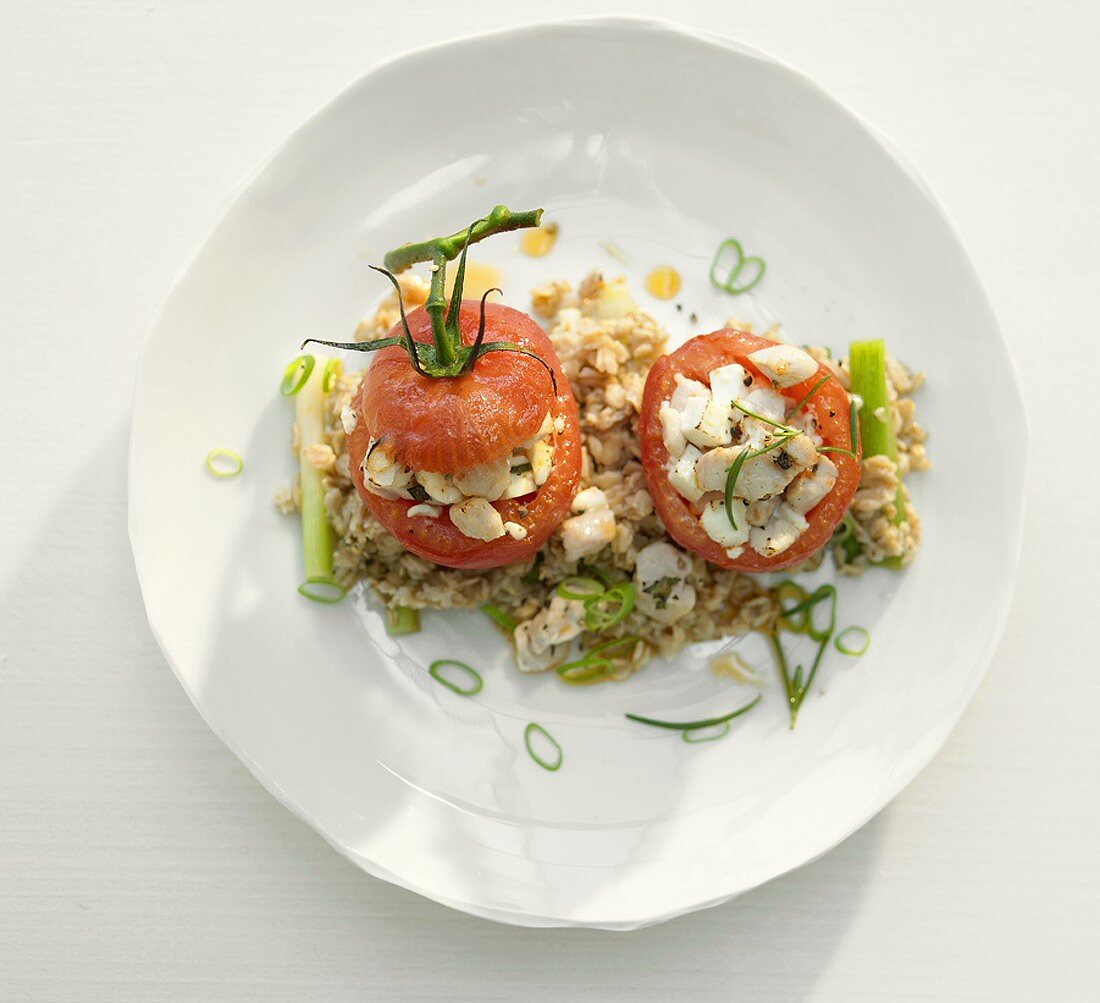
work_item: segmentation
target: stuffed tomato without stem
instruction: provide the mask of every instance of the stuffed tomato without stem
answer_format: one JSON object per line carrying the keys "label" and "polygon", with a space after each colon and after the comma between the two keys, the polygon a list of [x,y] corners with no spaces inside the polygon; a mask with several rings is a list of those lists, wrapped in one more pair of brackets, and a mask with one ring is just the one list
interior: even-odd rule
{"label": "stuffed tomato without stem", "polygon": [[860,479],[859,447],[848,394],[831,371],[802,350],[741,331],[729,329],[695,337],[654,365],[647,379],[639,425],[644,473],[656,510],[670,535],[681,545],[721,567],[750,572],[776,571],[803,561],[827,543],[851,501]]}
{"label": "stuffed tomato without stem", "polygon": [[[549,338],[529,316],[508,307],[461,299],[467,246],[494,233],[538,224],[542,210],[516,214],[499,205],[485,218],[450,236],[400,248],[386,256],[386,274],[401,293],[393,274],[416,261],[432,261],[431,289],[425,306],[402,318],[387,337],[371,343],[322,343],[378,355],[365,372],[353,402],[343,415],[351,478],[368,510],[408,551],[443,566],[473,569],[490,568],[530,559],[568,513],[580,479],[581,447],[578,409]],[[446,263],[460,257],[450,304],[444,298]]]}

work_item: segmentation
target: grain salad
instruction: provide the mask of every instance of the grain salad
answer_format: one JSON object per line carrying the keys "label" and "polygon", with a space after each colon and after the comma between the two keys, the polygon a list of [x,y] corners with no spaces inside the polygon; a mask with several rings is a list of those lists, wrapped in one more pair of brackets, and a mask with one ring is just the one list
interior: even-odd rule
{"label": "grain salad", "polygon": [[[602,678],[624,679],[656,655],[670,655],[690,643],[774,628],[777,615],[777,594],[762,578],[717,566],[674,545],[657,516],[643,476],[637,425],[647,373],[667,347],[667,334],[633,300],[624,280],[593,272],[574,289],[566,280],[550,280],[531,291],[532,312],[544,323],[579,407],[583,448],[580,485],[569,514],[531,562],[481,570],[447,569],[407,551],[367,512],[350,476],[347,446],[348,412],[362,373],[339,373],[324,400],[324,438],[300,450],[297,424],[292,435],[292,449],[321,475],[325,510],[334,533],[333,575],[342,588],[364,582],[387,607],[419,609],[473,608],[489,602],[519,623],[514,632],[517,668],[530,672],[554,668],[580,649],[619,638],[638,639]],[[893,423],[898,461],[879,455],[863,460],[859,486],[831,552],[840,571],[851,576],[890,556],[908,564],[920,543],[920,523],[902,479],[929,466],[911,395],[923,381],[890,358],[886,368],[888,402],[880,417]],[[634,584],[631,612],[597,636],[585,629],[585,603],[558,593],[559,583],[577,578]],[[356,340],[382,338],[400,318],[395,294],[359,325]],[[429,292],[426,282],[406,272],[398,278],[407,310],[424,304]],[[808,348],[809,353],[832,372],[846,390],[851,386],[846,359],[833,359],[824,348]],[[299,510],[300,488],[280,490],[274,502],[284,514]],[[906,502],[904,519],[898,522],[894,505],[900,491]],[[826,554],[822,549],[805,564],[815,568]],[[779,342],[776,327],[764,335]],[[730,326],[749,328],[731,318]]]}

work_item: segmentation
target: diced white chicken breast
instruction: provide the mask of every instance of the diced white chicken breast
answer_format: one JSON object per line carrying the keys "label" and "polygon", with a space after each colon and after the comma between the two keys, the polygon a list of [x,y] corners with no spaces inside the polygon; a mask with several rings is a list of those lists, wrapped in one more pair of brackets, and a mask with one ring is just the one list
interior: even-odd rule
{"label": "diced white chicken breast", "polygon": [[746,517],[751,526],[764,527],[779,504],[779,497],[773,497],[752,502],[746,508]]}
{"label": "diced white chicken breast", "polygon": [[817,424],[813,411],[809,408],[803,408],[787,418],[786,424],[801,431],[808,436],[815,446],[821,445],[823,440],[818,431]]}
{"label": "diced white chicken breast", "polygon": [[787,407],[794,404],[781,394],[773,390],[760,387],[756,387],[740,397],[739,402],[752,412],[773,421],[782,423],[785,418]]}
{"label": "diced white chicken breast", "polygon": [[542,439],[530,446],[528,454],[532,469],[532,475],[536,485],[541,486],[545,483],[551,473],[553,462],[553,447],[549,441]]}
{"label": "diced white chicken breast", "polygon": [[710,384],[712,400],[717,404],[729,410],[733,402],[747,392],[746,377],[746,370],[739,364],[734,363],[712,370],[710,378]]}
{"label": "diced white chicken breast", "polygon": [[594,509],[605,508],[609,507],[607,496],[600,488],[592,486],[584,489],[575,496],[571,504],[572,511],[582,513]]}
{"label": "diced white chicken breast", "polygon": [[644,614],[657,622],[668,624],[680,619],[693,609],[696,601],[695,588],[686,581],[691,570],[691,560],[683,553],[666,542],[653,542],[637,552],[634,579],[636,590],[636,607]]}
{"label": "diced white chicken breast", "polygon": [[468,537],[488,542],[506,535],[502,517],[484,497],[471,497],[449,508],[449,518],[462,534]]}
{"label": "diced white chicken breast", "polygon": [[357,426],[357,413],[348,405],[344,405],[340,413],[340,418],[341,424],[346,435],[350,435],[354,431]]}
{"label": "diced white chicken breast", "polygon": [[783,344],[777,344],[754,352],[747,356],[752,363],[779,386],[789,387],[809,379],[817,372],[818,364],[808,353],[794,346]]}
{"label": "diced white chicken breast", "polygon": [[536,672],[548,669],[561,660],[565,653],[566,645],[581,633],[586,610],[582,601],[567,600],[555,594],[551,600],[550,605],[530,619],[519,624],[514,633],[518,667],[525,672]]}
{"label": "diced white chicken breast", "polygon": [[533,475],[529,470],[522,473],[511,473],[508,488],[501,497],[505,499],[511,499],[534,493],[537,489]]}
{"label": "diced white chicken breast", "polygon": [[526,538],[528,534],[527,529],[520,524],[512,521],[505,521],[503,525],[506,533],[514,540],[520,541]]}
{"label": "diced white chicken breast", "polygon": [[764,527],[752,527],[749,538],[750,546],[758,553],[766,557],[774,557],[789,549],[808,526],[806,519],[786,505],[780,505]]}
{"label": "diced white chicken breast", "polygon": [[692,397],[701,397],[709,400],[710,392],[706,385],[696,380],[685,377],[681,374],[675,374],[676,387],[670,399],[671,406],[678,411],[683,411],[688,400]]}
{"label": "diced white chicken breast", "polygon": [[451,504],[461,501],[462,493],[453,483],[449,476],[439,473],[421,471],[416,473],[415,478],[417,482],[428,494],[432,500],[444,504]]}
{"label": "diced white chicken breast", "polygon": [[702,497],[703,491],[698,482],[696,474],[696,464],[703,454],[697,447],[689,444],[669,472],[669,481],[672,487],[689,501],[697,501]]}
{"label": "diced white chicken breast", "polygon": [[740,453],[745,451],[746,447],[740,446],[730,446],[713,449],[707,452],[697,461],[695,469],[696,480],[702,491],[724,491],[729,468],[733,465]]}
{"label": "diced white chicken breast", "polygon": [[835,485],[838,474],[835,464],[826,456],[820,456],[816,464],[811,468],[800,473],[787,488],[784,495],[787,504],[794,512],[805,514],[822,501]]}
{"label": "diced white chicken breast", "polygon": [[780,494],[800,470],[782,449],[775,449],[765,453],[750,457],[742,465],[735,483],[734,491],[736,495],[750,502],[767,498]]}
{"label": "diced white chicken breast", "polygon": [[412,475],[409,469],[396,461],[387,448],[382,443],[374,443],[367,451],[361,464],[365,485],[370,491],[388,497],[399,497],[408,495],[406,489],[412,481]]}
{"label": "diced white chicken breast", "polygon": [[573,561],[595,554],[614,539],[616,534],[616,527],[614,515],[609,508],[597,508],[569,518],[561,522],[560,531],[567,560]]}
{"label": "diced white chicken breast", "polygon": [[693,429],[702,421],[704,412],[710,401],[709,396],[695,396],[689,397],[680,410],[681,418],[681,428],[686,437],[689,429]]}
{"label": "diced white chicken breast", "polygon": [[438,518],[442,513],[442,509],[438,506],[426,503],[420,503],[409,508],[406,513],[408,517],[415,517]]}
{"label": "diced white chicken breast", "polygon": [[[730,408],[713,401],[707,401],[704,406],[697,422],[692,423],[689,417],[689,413],[686,409],[682,421],[682,431],[687,440],[703,449],[711,449],[731,442]],[[692,398],[688,407],[698,399]]]}
{"label": "diced white chicken breast", "polygon": [[712,540],[727,548],[739,547],[749,540],[750,529],[746,514],[746,506],[742,500],[734,497],[732,505],[736,528],[731,524],[723,500],[716,500],[706,503],[700,518],[703,529]]}
{"label": "diced white chicken breast", "polygon": [[669,401],[662,403],[659,412],[659,419],[661,423],[664,443],[671,459],[676,459],[682,454],[687,443],[682,430],[682,414],[673,407]]}
{"label": "diced white chicken breast", "polygon": [[508,457],[503,457],[497,460],[477,466],[453,476],[453,484],[466,496],[484,498],[490,501],[498,500],[509,487],[510,475],[510,466]]}

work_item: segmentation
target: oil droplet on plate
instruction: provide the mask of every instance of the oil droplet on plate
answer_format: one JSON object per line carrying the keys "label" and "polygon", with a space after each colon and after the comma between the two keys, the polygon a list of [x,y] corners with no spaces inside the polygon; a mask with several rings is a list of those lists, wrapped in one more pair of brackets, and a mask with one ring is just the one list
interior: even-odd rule
{"label": "oil droplet on plate", "polygon": [[667,300],[677,295],[681,287],[681,278],[679,274],[672,266],[663,265],[651,270],[645,281],[645,285],[648,292],[658,299]]}
{"label": "oil droplet on plate", "polygon": [[[487,290],[494,288],[501,288],[503,284],[503,274],[500,269],[494,266],[467,259],[463,285],[463,299],[479,300]],[[446,281],[446,295],[450,297],[457,271],[457,263],[451,266],[448,270]]]}
{"label": "oil droplet on plate", "polygon": [[543,257],[551,251],[556,241],[558,234],[558,227],[556,223],[546,223],[539,227],[523,231],[520,240],[520,247],[522,252],[531,257]]}

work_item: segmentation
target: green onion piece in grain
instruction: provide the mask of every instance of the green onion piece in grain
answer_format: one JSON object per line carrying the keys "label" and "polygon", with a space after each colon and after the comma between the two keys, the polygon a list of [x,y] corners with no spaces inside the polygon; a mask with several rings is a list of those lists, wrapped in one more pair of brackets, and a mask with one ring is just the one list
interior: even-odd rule
{"label": "green onion piece in grain", "polygon": [[[557,771],[563,764],[563,752],[561,746],[545,728],[537,723],[532,722],[527,724],[524,733],[524,742],[528,753],[534,762],[544,769],[550,772]],[[533,747],[533,739],[536,735],[551,746],[556,753],[556,757],[552,760],[545,757]]]}
{"label": "green onion piece in grain", "polygon": [[650,718],[629,713],[625,714],[626,719],[643,724],[664,729],[684,731],[690,731],[722,724],[746,713],[758,704],[763,696],[759,695],[747,704],[728,714],[716,717],[686,722],[673,722]]}
{"label": "green onion piece in grain", "polygon": [[558,585],[556,591],[559,596],[568,600],[585,601],[598,598],[604,594],[605,588],[601,582],[593,578],[575,575],[567,578]]}
{"label": "green onion piece in grain", "polygon": [[562,680],[573,685],[589,685],[609,679],[616,660],[624,657],[625,653],[617,656],[612,653],[619,649],[629,647],[632,653],[641,639],[636,635],[628,635],[602,642],[588,649],[581,658],[562,664],[556,671]]}
{"label": "green onion piece in grain", "polygon": [[[865,458],[880,455],[887,457],[897,466],[898,457],[891,411],[887,391],[884,342],[880,339],[854,343],[850,345],[849,358],[852,392],[861,398],[862,406],[859,412],[859,433]],[[907,517],[904,490],[899,475],[892,521],[894,525],[901,525]],[[892,556],[882,560],[880,565],[896,569],[901,566],[901,556]]]}
{"label": "green onion piece in grain", "polygon": [[633,610],[637,592],[631,583],[621,583],[612,587],[602,594],[586,601],[585,624],[586,629],[592,632],[600,632],[618,624]]}
{"label": "green onion piece in grain", "polygon": [[322,381],[322,391],[327,394],[333,389],[337,380],[343,374],[343,365],[340,359],[334,358],[327,361],[323,370]]}
{"label": "green onion piece in grain", "polygon": [[386,610],[386,631],[389,636],[407,636],[419,632],[421,628],[419,613],[417,609],[399,605]]}
{"label": "green onion piece in grain", "polygon": [[505,611],[497,606],[489,603],[485,603],[479,606],[480,611],[490,619],[500,628],[505,632],[509,634],[513,633],[518,624],[516,620]]}
{"label": "green onion piece in grain", "polygon": [[[458,695],[465,697],[470,697],[480,692],[483,687],[483,680],[480,674],[466,663],[451,659],[438,659],[429,665],[428,672],[436,681]],[[468,685],[464,686],[452,679],[448,678],[444,671],[448,668],[458,669],[460,675],[465,676],[468,681]]]}
{"label": "green onion piece in grain", "polygon": [[[781,626],[794,633],[801,633],[805,631],[808,620],[808,612],[805,603],[808,598],[808,594],[803,587],[793,580],[787,579],[776,585],[774,590],[779,609],[778,619]],[[784,603],[792,601],[796,604],[785,608]],[[791,619],[798,614],[798,620]]]}
{"label": "green onion piece in grain", "polygon": [[206,468],[211,475],[220,479],[227,479],[235,477],[243,471],[244,466],[243,459],[235,451],[225,448],[216,448],[209,451],[206,455],[204,462]]}
{"label": "green onion piece in grain", "polygon": [[316,361],[314,356],[306,354],[297,357],[286,366],[279,390],[282,396],[294,396],[305,386],[313,371]]}
{"label": "green onion piece in grain", "polygon": [[[870,634],[864,627],[852,626],[839,633],[836,637],[834,643],[837,650],[846,655],[856,657],[863,655],[868,649],[870,642]],[[852,647],[847,644],[846,639],[851,636],[857,638],[862,642],[858,647]]]}
{"label": "green onion piece in grain", "polygon": [[296,419],[299,431],[299,475],[301,498],[301,517],[305,578],[298,592],[312,600],[325,603],[338,602],[345,592],[333,579],[333,538],[324,503],[324,488],[322,475],[306,457],[311,445],[325,443],[324,414],[324,394],[322,388],[322,372],[312,364],[312,356],[306,380],[294,390]]}
{"label": "green onion piece in grain", "polygon": [[536,553],[531,565],[521,578],[521,580],[524,584],[535,585],[540,581],[540,572],[543,561],[543,557],[542,550]]}

